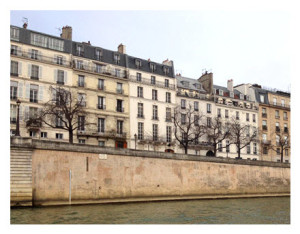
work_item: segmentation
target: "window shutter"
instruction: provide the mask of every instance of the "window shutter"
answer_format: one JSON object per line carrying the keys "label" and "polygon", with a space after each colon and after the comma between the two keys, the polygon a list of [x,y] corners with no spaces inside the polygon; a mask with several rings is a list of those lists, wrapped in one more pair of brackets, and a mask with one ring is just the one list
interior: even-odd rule
{"label": "window shutter", "polygon": [[67,84],[67,76],[68,72],[66,71],[64,71],[64,83]]}
{"label": "window shutter", "polygon": [[30,79],[31,75],[31,64],[28,64],[28,76]]}
{"label": "window shutter", "polygon": [[41,101],[42,103],[43,99],[43,86],[39,86],[39,92],[38,90],[39,94],[39,101]]}
{"label": "window shutter", "polygon": [[22,75],[22,62],[18,62],[18,75]]}
{"label": "window shutter", "polygon": [[18,97],[21,98],[22,98],[23,94],[23,84],[24,83],[20,82],[18,84]]}
{"label": "window shutter", "polygon": [[57,61],[57,55],[55,54],[53,58],[53,63],[55,63],[56,65]]}
{"label": "window shutter", "polygon": [[54,82],[57,83],[57,76],[58,70],[56,69],[54,69]]}
{"label": "window shutter", "polygon": [[33,49],[28,49],[28,57],[31,58],[32,50]]}
{"label": "window shutter", "polygon": [[103,105],[107,105],[105,103],[105,97],[103,97]]}
{"label": "window shutter", "polygon": [[30,86],[27,82],[26,87],[26,98],[29,99],[30,97]]}
{"label": "window shutter", "polygon": [[42,77],[42,66],[39,66],[39,79],[43,78]]}
{"label": "window shutter", "polygon": [[41,60],[42,56],[42,55],[41,51],[38,51],[38,55],[37,56],[38,60]]}
{"label": "window shutter", "polygon": [[56,90],[54,89],[52,89],[52,100],[55,101],[56,99]]}
{"label": "window shutter", "polygon": [[25,112],[24,110],[25,115],[24,121],[25,119],[25,121],[29,119],[29,106],[25,106]]}
{"label": "window shutter", "polygon": [[63,65],[66,65],[66,58],[67,57],[63,56]]}
{"label": "window shutter", "polygon": [[17,55],[20,56],[22,55],[22,49],[19,45],[17,48]]}
{"label": "window shutter", "polygon": [[87,70],[88,68],[88,62],[87,61],[83,61],[83,66],[84,70]]}

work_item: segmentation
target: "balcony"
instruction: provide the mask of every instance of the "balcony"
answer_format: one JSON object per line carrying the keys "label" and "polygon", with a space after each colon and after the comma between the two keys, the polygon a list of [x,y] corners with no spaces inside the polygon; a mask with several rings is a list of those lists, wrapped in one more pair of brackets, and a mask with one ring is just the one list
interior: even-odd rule
{"label": "balcony", "polygon": [[170,89],[175,90],[175,85],[173,84],[169,84],[169,87],[165,87],[165,83],[160,81],[156,81],[154,85],[152,81],[151,83],[151,79],[144,78],[144,77],[140,80],[137,79],[137,76],[133,75],[130,75],[130,81],[143,84],[148,85],[155,86],[157,87]]}
{"label": "balcony", "polygon": [[106,86],[98,86],[98,90],[102,90],[102,91],[106,90]]}
{"label": "balcony", "polygon": [[101,104],[97,104],[97,109],[105,110],[106,109],[106,105]]}
{"label": "balcony", "polygon": [[241,118],[237,117],[236,116],[236,120],[239,120]]}
{"label": "balcony", "polygon": [[116,107],[116,111],[119,112],[124,112],[124,108],[122,107]]}
{"label": "balcony", "polygon": [[267,130],[268,129],[266,125],[263,125],[262,128],[262,130]]}
{"label": "balcony", "polygon": [[85,82],[78,82],[78,87],[85,87],[85,85],[86,87]]}
{"label": "balcony", "polygon": [[288,120],[288,117],[284,117],[283,120]]}
{"label": "balcony", "polygon": [[262,139],[261,144],[266,145],[270,145],[271,143],[271,141],[269,140],[263,140]]}
{"label": "balcony", "polygon": [[276,132],[280,132],[280,129],[277,125],[276,128]]}
{"label": "balcony", "polygon": [[119,94],[124,94],[124,89],[118,89],[117,87],[116,92]]}
{"label": "balcony", "polygon": [[271,103],[273,104],[269,104],[269,106],[282,109],[286,109],[290,110],[290,105],[284,104],[283,105],[279,103]]}
{"label": "balcony", "polygon": [[185,106],[181,106],[181,109],[186,109],[186,107]]}
{"label": "balcony", "polygon": [[33,74],[30,78],[34,80],[39,80],[39,77],[37,76],[33,76]]}
{"label": "balcony", "polygon": [[262,117],[267,118],[267,113],[262,113]]}
{"label": "balcony", "polygon": [[19,76],[18,73],[14,72],[11,72],[10,75],[13,76],[18,77]]}
{"label": "balcony", "polygon": [[142,114],[137,114],[137,118],[143,118],[144,120],[144,115]]}
{"label": "balcony", "polygon": [[11,96],[10,95],[10,100],[17,100],[17,96],[15,95]]}
{"label": "balcony", "polygon": [[62,85],[64,85],[64,81],[61,81],[57,80],[57,84]]}
{"label": "balcony", "polygon": [[30,98],[30,102],[34,103],[38,103],[38,100],[33,98]]}
{"label": "balcony", "polygon": [[160,119],[156,116],[154,116],[153,115],[152,120],[158,120]]}
{"label": "balcony", "polygon": [[200,110],[198,108],[194,108],[194,111],[198,112]]}

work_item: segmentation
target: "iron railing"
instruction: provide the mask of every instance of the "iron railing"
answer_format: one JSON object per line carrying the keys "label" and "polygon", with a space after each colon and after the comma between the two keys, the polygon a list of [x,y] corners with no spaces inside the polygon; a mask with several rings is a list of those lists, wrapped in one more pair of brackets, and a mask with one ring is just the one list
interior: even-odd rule
{"label": "iron railing", "polygon": [[130,81],[143,84],[149,85],[162,88],[170,89],[175,90],[175,85],[173,84],[169,84],[167,88],[165,84],[165,83],[160,81],[156,81],[154,85],[152,81],[151,83],[151,79],[145,78],[144,77],[139,80],[138,81],[137,76],[133,75],[130,75]]}

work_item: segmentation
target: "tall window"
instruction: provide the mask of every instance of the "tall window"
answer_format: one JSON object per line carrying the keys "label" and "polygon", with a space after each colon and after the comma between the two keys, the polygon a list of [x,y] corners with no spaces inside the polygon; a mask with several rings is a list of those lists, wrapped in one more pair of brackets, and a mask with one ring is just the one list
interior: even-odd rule
{"label": "tall window", "polygon": [[279,114],[279,110],[275,110],[275,118],[279,119],[280,118]]}
{"label": "tall window", "polygon": [[199,126],[199,116],[198,115],[194,115],[194,124],[195,126]]}
{"label": "tall window", "polygon": [[153,141],[157,141],[158,139],[158,125],[157,124],[153,124]]}
{"label": "tall window", "polygon": [[136,117],[143,118],[144,118],[143,111],[143,103],[138,103],[138,116]]}
{"label": "tall window", "polygon": [[104,80],[102,79],[98,79],[98,89],[100,90],[104,90]]}
{"label": "tall window", "polygon": [[80,131],[84,131],[85,129],[85,116],[78,116],[78,130]]}
{"label": "tall window", "polygon": [[83,56],[84,50],[83,51],[83,46],[81,45],[77,45],[76,50],[77,55],[79,56]]}
{"label": "tall window", "polygon": [[35,65],[31,65],[31,79],[39,79],[39,66]]}
{"label": "tall window", "polygon": [[284,120],[287,120],[288,119],[287,114],[287,112],[284,112],[283,115]]}
{"label": "tall window", "polygon": [[105,109],[105,97],[99,96],[98,97],[98,109]]}
{"label": "tall window", "polygon": [[267,130],[267,121],[266,120],[262,120],[262,128],[263,130]]}
{"label": "tall window", "polygon": [[12,123],[16,123],[17,108],[17,106],[16,105],[12,105],[11,103],[10,108],[10,122]]}
{"label": "tall window", "polygon": [[30,102],[32,102],[37,103],[38,101],[38,85],[36,85],[30,84]]}
{"label": "tall window", "polygon": [[119,134],[123,134],[123,121],[119,120],[117,120],[117,133]]}
{"label": "tall window", "polygon": [[151,84],[154,85],[156,84],[156,77],[155,76],[151,76]]}
{"label": "tall window", "polygon": [[239,113],[240,112],[236,111],[236,120],[239,120]]}
{"label": "tall window", "polygon": [[260,95],[260,99],[261,103],[264,103],[264,95]]}
{"label": "tall window", "polygon": [[82,93],[78,93],[78,104],[82,106],[86,106],[86,95]]}
{"label": "tall window", "polygon": [[83,69],[83,61],[81,60],[76,60],[76,68],[79,69]]}
{"label": "tall window", "polygon": [[115,69],[115,76],[117,77],[121,77],[121,70],[119,69]]}
{"label": "tall window", "polygon": [[251,150],[250,145],[247,145],[247,154],[251,154]]}
{"label": "tall window", "polygon": [[166,101],[167,103],[171,103],[171,93],[167,92],[166,93]]}
{"label": "tall window", "polygon": [[181,109],[186,109],[186,100],[185,99],[181,99]]}
{"label": "tall window", "polygon": [[167,122],[171,122],[171,108],[167,107],[166,110],[166,120]]}
{"label": "tall window", "polygon": [[229,153],[230,151],[230,145],[229,140],[226,140],[226,152]]}
{"label": "tall window", "polygon": [[117,90],[116,88],[117,92],[118,93],[122,94],[123,92],[123,84],[118,82],[117,83]]}
{"label": "tall window", "polygon": [[151,72],[153,72],[157,69],[156,68],[155,64],[151,63],[150,64],[150,68]]}
{"label": "tall window", "polygon": [[11,46],[11,55],[18,55],[18,46],[12,45]]}
{"label": "tall window", "polygon": [[140,122],[138,122],[138,140],[143,140],[144,138],[144,123]]}
{"label": "tall window", "polygon": [[165,79],[165,87],[169,87],[169,79]]}
{"label": "tall window", "polygon": [[172,134],[171,126],[167,126],[166,129],[166,140],[169,144],[172,140],[171,134]]}
{"label": "tall window", "polygon": [[31,51],[31,59],[33,59],[37,60],[38,58],[38,51],[33,49]]}
{"label": "tall window", "polygon": [[207,103],[207,113],[211,113],[211,104]]}
{"label": "tall window", "polygon": [[63,57],[61,56],[56,56],[56,64],[61,65],[63,65]]}
{"label": "tall window", "polygon": [[249,113],[246,113],[246,121],[250,121]]}
{"label": "tall window", "polygon": [[137,81],[141,82],[142,80],[142,74],[141,73],[137,73],[137,77],[136,75]]}
{"label": "tall window", "polygon": [[157,105],[153,105],[153,120],[158,120],[158,106]]}
{"label": "tall window", "polygon": [[116,107],[117,112],[124,112],[123,104],[123,100],[121,100],[117,99],[117,109]]}
{"label": "tall window", "polygon": [[157,97],[157,90],[153,89],[152,90],[152,100],[158,100]]}
{"label": "tall window", "polygon": [[253,122],[256,122],[256,116],[257,115],[253,114]]}
{"label": "tall window", "polygon": [[283,99],[282,98],[281,103],[282,107],[286,106],[285,105],[285,100]]}
{"label": "tall window", "polygon": [[95,52],[96,60],[101,60],[102,56],[102,51],[100,49],[96,49]]}
{"label": "tall window", "polygon": [[64,84],[64,71],[60,70],[58,70],[57,73],[57,83],[60,84]]}
{"label": "tall window", "polygon": [[195,101],[194,104],[194,109],[195,111],[199,111],[199,102]]}
{"label": "tall window", "polygon": [[13,40],[17,40],[18,42],[19,38],[19,30],[20,29],[11,27],[10,30],[10,38]]}
{"label": "tall window", "polygon": [[17,92],[18,82],[12,81],[10,83],[10,99],[12,100],[16,100],[17,98]]}
{"label": "tall window", "polygon": [[60,128],[61,127],[63,126],[62,117],[62,113],[58,113],[55,120],[56,120],[56,127]]}
{"label": "tall window", "polygon": [[186,114],[181,113],[181,124],[186,124]]}
{"label": "tall window", "polygon": [[277,98],[274,97],[273,100],[273,104],[276,105],[277,105]]}
{"label": "tall window", "polygon": [[142,97],[143,99],[143,87],[139,87],[138,85],[137,90],[137,95],[138,97]]}
{"label": "tall window", "polygon": [[225,110],[225,118],[229,118],[229,111],[227,110]]}
{"label": "tall window", "polygon": [[103,133],[105,132],[105,119],[103,118],[98,118],[98,132]]}
{"label": "tall window", "polygon": [[217,110],[217,115],[220,119],[221,117],[221,109],[219,107]]}
{"label": "tall window", "polygon": [[114,63],[116,64],[120,64],[120,55],[118,54],[114,54]]}
{"label": "tall window", "polygon": [[95,72],[98,73],[102,73],[103,69],[102,70],[103,66],[99,64],[95,64]]}
{"label": "tall window", "polygon": [[85,85],[84,84],[85,82],[84,81],[85,77],[82,75],[78,75],[78,86],[80,87],[84,87]]}
{"label": "tall window", "polygon": [[18,62],[14,61],[11,61],[11,73],[10,71],[11,75],[16,76],[18,76]]}
{"label": "tall window", "polygon": [[218,145],[218,151],[221,152],[222,152],[222,142],[219,142]]}
{"label": "tall window", "polygon": [[257,152],[257,143],[253,142],[253,154],[255,154],[256,156]]}
{"label": "tall window", "polygon": [[211,127],[211,117],[207,117],[207,126],[210,127]]}

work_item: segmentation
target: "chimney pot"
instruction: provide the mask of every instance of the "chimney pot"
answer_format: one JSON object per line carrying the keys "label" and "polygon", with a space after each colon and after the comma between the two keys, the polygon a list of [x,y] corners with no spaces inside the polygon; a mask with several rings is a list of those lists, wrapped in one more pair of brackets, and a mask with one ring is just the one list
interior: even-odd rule
{"label": "chimney pot", "polygon": [[118,47],[118,52],[124,54],[126,54],[126,46],[121,43]]}
{"label": "chimney pot", "polygon": [[26,23],[24,23],[23,26],[24,29],[27,29],[28,24]]}
{"label": "chimney pot", "polygon": [[64,26],[62,29],[61,38],[69,40],[72,40],[72,27],[68,26]]}

